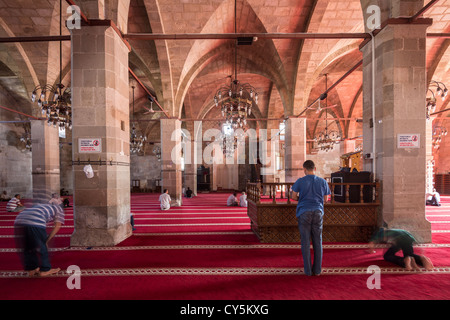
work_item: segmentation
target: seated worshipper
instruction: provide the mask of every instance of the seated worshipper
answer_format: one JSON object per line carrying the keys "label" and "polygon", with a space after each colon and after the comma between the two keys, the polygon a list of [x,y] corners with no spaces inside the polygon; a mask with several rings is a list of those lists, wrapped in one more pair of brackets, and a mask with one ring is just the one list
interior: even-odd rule
{"label": "seated worshipper", "polygon": [[171,198],[169,194],[168,189],[164,189],[163,194],[161,194],[159,198],[161,209],[162,210],[169,210],[170,208],[170,206]]}
{"label": "seated worshipper", "polygon": [[227,202],[227,206],[239,206],[239,204],[238,200],[236,196],[237,196],[237,194],[235,191],[233,194],[228,197]]}
{"label": "seated worshipper", "polygon": [[6,209],[7,212],[20,212],[25,209],[25,208],[21,202],[20,200],[21,198],[20,194],[16,194],[7,204]]}
{"label": "seated worshipper", "polygon": [[[414,253],[413,244],[417,242],[415,238],[407,231],[399,229],[394,229],[380,228],[372,237],[369,242],[369,253],[375,253],[374,247],[374,243],[386,242],[391,244],[390,248],[384,253],[384,260],[395,264],[404,268],[408,271],[415,269],[419,269],[418,265],[422,266],[428,271],[433,269],[434,267],[430,259],[422,255],[418,255]],[[403,257],[395,255],[399,250],[403,250]]]}
{"label": "seated worshipper", "polygon": [[[48,249],[49,243],[57,233],[65,222],[64,211],[60,206],[48,204],[40,204],[26,209],[19,213],[15,220],[14,226],[15,232],[16,242],[25,272],[26,270],[29,276],[47,276],[59,272],[61,268],[52,268],[49,257]],[[53,221],[54,227],[48,236],[46,229],[47,224]]]}
{"label": "seated worshipper", "polygon": [[64,207],[63,202],[60,198],[58,194],[54,193],[53,192],[51,200],[49,201],[49,205],[50,204],[62,207],[62,208]]}
{"label": "seated worshipper", "polygon": [[11,200],[10,196],[9,198],[6,191],[3,191],[1,195],[0,196],[0,201],[7,201]]}
{"label": "seated worshipper", "polygon": [[188,187],[186,191],[186,194],[185,194],[187,198],[192,198],[192,193],[193,193],[191,189]]}
{"label": "seated worshipper", "polygon": [[63,202],[63,206],[66,207],[71,207],[70,204],[70,203],[69,199],[65,198],[64,198]]}
{"label": "seated worshipper", "polygon": [[134,219],[134,217],[133,213],[131,213],[130,218],[130,223],[132,227],[132,231],[136,231]]}
{"label": "seated worshipper", "polygon": [[248,205],[246,192],[242,192],[242,193],[239,199],[239,203],[241,207],[247,207]]}
{"label": "seated worshipper", "polygon": [[440,194],[435,190],[437,189],[433,189],[433,192],[429,193],[427,193],[426,204],[426,205],[437,206],[441,206],[440,201]]}

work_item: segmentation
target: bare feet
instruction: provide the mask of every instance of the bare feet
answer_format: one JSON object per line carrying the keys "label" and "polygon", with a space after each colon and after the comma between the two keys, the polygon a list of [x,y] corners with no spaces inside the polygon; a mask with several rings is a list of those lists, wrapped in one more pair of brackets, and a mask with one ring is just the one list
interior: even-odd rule
{"label": "bare feet", "polygon": [[411,258],[411,267],[415,270],[420,270],[420,268],[417,264],[414,258]]}
{"label": "bare feet", "polygon": [[404,258],[405,267],[406,271],[411,271],[413,269],[412,266],[411,260],[412,260],[410,256],[408,256]]}
{"label": "bare feet", "polygon": [[29,270],[28,272],[28,276],[32,277],[36,275],[39,275],[39,270],[41,269],[37,268],[33,270]]}
{"label": "bare feet", "polygon": [[60,268],[54,268],[56,269],[51,269],[47,271],[41,272],[40,271],[40,276],[44,277],[47,276],[58,273],[60,270]]}
{"label": "bare feet", "polygon": [[432,270],[434,267],[434,266],[429,258],[425,256],[420,256],[422,261],[422,263],[425,269],[428,271]]}

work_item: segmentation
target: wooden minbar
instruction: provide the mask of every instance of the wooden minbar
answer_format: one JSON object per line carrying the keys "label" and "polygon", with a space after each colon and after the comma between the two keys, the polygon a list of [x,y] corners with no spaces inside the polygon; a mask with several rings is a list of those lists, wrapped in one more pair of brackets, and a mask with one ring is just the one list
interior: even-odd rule
{"label": "wooden minbar", "polygon": [[[331,201],[324,205],[324,217],[323,242],[367,242],[378,226],[378,216],[379,202],[378,195],[379,183],[328,183],[332,192]],[[247,183],[248,205],[247,213],[251,221],[251,229],[263,243],[291,243],[300,241],[296,211],[297,202],[291,199],[289,191],[293,183]],[[358,202],[350,202],[349,191],[359,187],[360,195]],[[334,199],[336,189],[346,190],[346,196],[343,202],[339,202]],[[366,192],[369,188],[372,196],[369,203]]]}

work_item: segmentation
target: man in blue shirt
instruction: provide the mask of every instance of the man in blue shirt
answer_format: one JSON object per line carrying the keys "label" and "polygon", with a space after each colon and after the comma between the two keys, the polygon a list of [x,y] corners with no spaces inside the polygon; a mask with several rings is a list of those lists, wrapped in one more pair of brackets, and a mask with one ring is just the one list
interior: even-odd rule
{"label": "man in blue shirt", "polygon": [[[301,247],[304,264],[304,271],[306,275],[320,275],[321,271],[322,257],[323,253],[322,246],[322,234],[323,224],[324,204],[331,193],[330,189],[326,180],[315,175],[316,168],[313,161],[307,159],[303,165],[305,176],[297,180],[291,188],[291,199],[298,201],[296,212],[301,239]],[[312,241],[314,256],[314,261],[311,268],[310,238]]]}

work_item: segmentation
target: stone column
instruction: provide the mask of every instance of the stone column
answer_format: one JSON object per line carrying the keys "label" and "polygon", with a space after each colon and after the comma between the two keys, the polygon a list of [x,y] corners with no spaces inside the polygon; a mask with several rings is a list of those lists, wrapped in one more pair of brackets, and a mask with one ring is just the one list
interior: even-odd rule
{"label": "stone column", "polygon": [[[267,156],[270,160],[271,163],[266,166],[263,165],[261,168],[262,178],[263,180],[260,182],[267,183],[272,183],[276,182],[275,178],[276,170],[274,170],[276,164],[275,163],[275,159],[274,155],[275,151],[269,150],[267,152]],[[269,195],[270,193],[270,186],[264,186],[262,191],[264,196],[265,195]]]}
{"label": "stone column", "polygon": [[[260,175],[262,179],[261,183],[272,183],[276,182],[275,177],[277,172],[276,167],[276,153],[279,152],[280,146],[279,132],[278,128],[274,128],[270,125],[266,125],[267,129],[264,128],[260,129],[259,136],[259,151],[260,149],[259,159],[261,163],[260,171]],[[262,189],[263,195],[270,195],[271,187],[265,184]],[[256,179],[259,180],[259,175]]]}
{"label": "stone column", "polygon": [[[399,228],[408,230],[421,241],[431,241],[431,225],[425,218],[426,136],[426,114],[425,110],[427,85],[426,80],[426,31],[429,25],[425,22],[429,19],[419,19],[418,24],[389,24],[379,32],[375,38],[375,119],[372,118],[372,45],[371,41],[362,48],[364,62],[363,67],[363,98],[364,154],[374,153],[375,169],[376,178],[380,180],[382,186],[381,203],[382,218],[389,228]],[[417,147],[403,147],[398,140],[403,135],[416,135],[420,141]],[[375,150],[372,150],[372,139],[373,127],[375,127]],[[369,169],[366,163],[365,170]]]}
{"label": "stone column", "polygon": [[434,166],[435,162],[433,158],[433,116],[431,119],[427,120],[426,125],[426,140],[425,144],[426,152],[426,193],[430,193],[434,191]]}
{"label": "stone column", "polygon": [[[197,168],[199,165],[197,159],[197,150],[199,144],[195,143],[195,139],[186,144],[186,151],[188,147],[190,149],[185,158],[186,158],[185,169],[184,168],[185,183],[186,191],[188,186],[193,192],[193,196],[197,196]],[[201,155],[201,148],[200,153]]]}
{"label": "stone column", "polygon": [[181,159],[181,152],[182,148],[181,143],[181,121],[174,119],[161,119],[161,162],[162,190],[167,189],[171,197],[173,206],[182,206],[182,182]]}
{"label": "stone column", "polygon": [[[73,147],[74,197],[74,209],[75,229],[71,239],[71,246],[114,246],[131,235],[130,214],[130,165],[129,142],[129,103],[128,48],[113,28],[107,24],[101,26],[82,26],[80,30],[72,30],[72,65]],[[90,179],[85,173],[83,168],[90,163],[95,175]]]}
{"label": "stone column", "polygon": [[58,127],[49,126],[46,121],[38,120],[31,120],[31,129],[32,145],[33,149],[32,154],[32,171],[33,193],[33,201],[47,203],[51,198],[51,193],[60,193],[60,159],[59,136],[59,132]]}
{"label": "stone column", "polygon": [[285,182],[295,182],[299,178],[304,176],[303,169],[303,163],[307,160],[306,155],[306,146],[307,142],[306,135],[306,118],[290,118],[286,121],[285,130]]}

